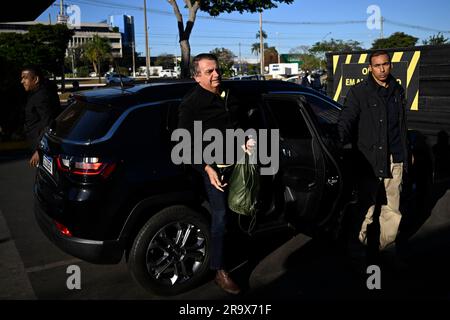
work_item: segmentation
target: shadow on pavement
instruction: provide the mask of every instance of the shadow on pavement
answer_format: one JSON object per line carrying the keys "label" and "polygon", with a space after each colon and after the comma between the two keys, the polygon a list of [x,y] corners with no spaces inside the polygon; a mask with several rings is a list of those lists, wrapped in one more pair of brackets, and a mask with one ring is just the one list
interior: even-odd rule
{"label": "shadow on pavement", "polygon": [[[357,241],[356,236],[347,238],[355,240],[345,244],[337,242],[333,243],[319,241],[315,239],[301,243],[282,259],[270,258],[270,256],[278,257],[276,251],[286,251],[289,242],[278,249],[260,263],[273,265],[265,268],[267,281],[261,280],[262,274],[258,275],[259,281],[251,283],[249,290],[244,297],[251,299],[280,300],[340,300],[344,299],[363,300],[450,299],[449,289],[450,285],[450,262],[448,258],[450,250],[450,189],[448,184],[434,185],[429,198],[419,197],[409,203],[410,207],[402,229],[402,236],[398,242],[380,253],[377,261],[381,274],[381,290],[368,290],[366,283],[371,273],[366,272],[368,265],[366,248]],[[270,268],[281,271],[270,274]],[[261,266],[253,266],[252,273]]]}

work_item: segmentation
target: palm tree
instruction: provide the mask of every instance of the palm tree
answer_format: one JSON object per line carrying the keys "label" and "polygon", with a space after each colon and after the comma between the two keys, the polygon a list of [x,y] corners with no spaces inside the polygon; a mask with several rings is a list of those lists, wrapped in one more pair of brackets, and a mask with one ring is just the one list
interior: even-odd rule
{"label": "palm tree", "polygon": [[[260,42],[256,42],[258,43],[253,43],[251,47],[251,52],[257,56],[259,56],[260,52]],[[263,29],[262,31],[262,37],[264,40],[267,39],[267,34]],[[256,39],[260,39],[260,32],[259,30],[256,34]],[[265,41],[263,44],[263,48],[266,49],[268,48],[268,45]]]}
{"label": "palm tree", "polygon": [[107,38],[103,38],[97,35],[94,35],[92,40],[88,41],[84,46],[84,54],[87,59],[93,64],[94,71],[98,74],[100,81],[100,68],[101,62],[107,59],[112,59],[111,49],[111,45]]}
{"label": "palm tree", "polygon": [[[257,43],[253,43],[251,47],[251,52],[257,56],[259,56],[260,52],[260,44],[259,42]],[[268,45],[265,41],[262,48],[267,49],[268,47]]]}
{"label": "palm tree", "polygon": [[[263,29],[262,31],[262,37],[264,40],[267,39],[267,34]],[[259,39],[260,38],[260,34],[259,30],[256,34],[256,39]]]}

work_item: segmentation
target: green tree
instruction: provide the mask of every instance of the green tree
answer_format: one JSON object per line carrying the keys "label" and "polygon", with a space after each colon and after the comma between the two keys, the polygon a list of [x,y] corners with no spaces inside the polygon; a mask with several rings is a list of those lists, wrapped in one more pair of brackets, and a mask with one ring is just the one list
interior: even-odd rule
{"label": "green tree", "polygon": [[12,33],[0,33],[0,55],[4,60],[4,67],[8,66],[13,67],[20,68],[20,66],[27,64],[31,64],[30,60],[31,56],[30,52],[33,48],[24,34]]}
{"label": "green tree", "polygon": [[232,69],[234,62],[234,58],[236,57],[232,51],[228,49],[224,48],[216,48],[209,52],[215,55],[216,55],[219,61],[219,67],[220,67],[222,71],[224,76],[227,77],[233,76],[233,72]]}
{"label": "green tree", "polygon": [[69,71],[75,75],[76,72],[77,74],[77,67],[82,65],[83,58],[83,47],[81,46],[78,46],[67,49],[67,56],[65,59],[66,70],[67,69],[72,71]]}
{"label": "green tree", "polygon": [[32,64],[39,65],[43,70],[53,74],[61,75],[63,72],[63,66],[66,49],[69,41],[73,35],[73,31],[68,29],[65,25],[45,25],[40,24],[29,27],[28,33],[23,34],[9,33],[0,34],[0,55],[4,57],[9,65],[20,69],[23,65]]}
{"label": "green tree", "polygon": [[156,58],[155,63],[156,66],[162,66],[164,70],[165,69],[173,69],[175,65],[175,61],[176,57],[172,54],[162,53]]}
{"label": "green tree", "polygon": [[372,45],[372,49],[379,49],[394,48],[407,47],[411,47],[415,46],[418,40],[419,39],[415,37],[401,32],[396,32],[389,36],[390,37],[375,40]]}
{"label": "green tree", "polygon": [[322,68],[325,64],[325,60],[320,59],[320,55],[314,53],[310,51],[311,47],[303,45],[290,49],[289,53],[292,54],[297,54],[298,56],[298,60],[302,61],[301,68],[304,70],[311,70],[319,68]]}
{"label": "green tree", "polygon": [[442,33],[439,32],[438,34],[430,36],[428,39],[422,41],[423,45],[442,45],[447,43],[449,39],[444,37]]}
{"label": "green tree", "polygon": [[246,70],[246,73],[249,74],[259,74],[260,72],[260,67],[259,63],[257,64],[251,64],[245,63],[243,66],[243,70]]}
{"label": "green tree", "polygon": [[[328,52],[341,52],[363,50],[361,42],[352,40],[345,41],[340,39],[335,39],[331,38],[330,40],[317,42],[310,48],[306,54],[305,58],[313,64],[314,59],[307,54],[312,55],[316,57],[320,61],[316,65],[316,67],[321,67],[322,65],[326,65],[325,54]],[[304,70],[307,67],[303,66]]]}
{"label": "green tree", "polygon": [[0,33],[0,73],[2,76],[0,79],[0,96],[6,101],[12,101],[15,103],[4,103],[0,104],[0,125],[7,135],[18,132],[22,126],[20,119],[21,106],[25,103],[23,89],[20,83],[20,72],[24,65],[34,64],[39,66],[48,74],[60,75],[63,76],[64,58],[68,43],[73,33],[64,25],[55,25],[47,26],[39,25],[30,26],[27,33],[22,34],[14,33]]}
{"label": "green tree", "polygon": [[309,49],[309,53],[323,55],[327,52],[340,52],[351,51],[362,50],[361,43],[357,41],[352,40],[344,41],[340,39],[335,39],[331,38],[329,41],[325,41],[317,42]]}
{"label": "green tree", "polygon": [[80,77],[88,77],[89,75],[89,69],[88,65],[84,65],[77,67],[77,76]]}
{"label": "green tree", "polygon": [[291,4],[294,0],[254,0],[250,1],[236,0],[223,0],[219,1],[203,0],[185,0],[183,1],[189,12],[187,21],[185,26],[183,18],[176,0],[167,0],[172,7],[177,20],[179,35],[179,40],[181,51],[181,78],[190,78],[190,47],[189,40],[195,21],[198,10],[205,12],[213,16],[217,16],[224,12],[228,13],[235,12],[243,13],[244,12],[252,12],[252,13],[270,9],[277,7],[277,3],[284,3]]}
{"label": "green tree", "polygon": [[106,60],[112,60],[111,48],[111,44],[107,38],[103,38],[97,35],[94,35],[92,40],[89,41],[84,44],[84,55],[92,64],[95,71],[99,77],[99,82],[101,75],[101,63]]}
{"label": "green tree", "polygon": [[64,59],[66,52],[68,43],[73,35],[73,30],[68,29],[66,25],[59,24],[55,25],[45,25],[39,24],[34,26],[30,26],[29,31],[25,36],[32,47],[29,52],[30,56],[29,57],[30,63],[37,64],[42,68],[56,75],[63,75],[64,71]]}
{"label": "green tree", "polygon": [[304,70],[313,70],[318,68],[322,68],[322,60],[312,54],[300,54],[300,60],[304,62],[303,63],[301,67]]}

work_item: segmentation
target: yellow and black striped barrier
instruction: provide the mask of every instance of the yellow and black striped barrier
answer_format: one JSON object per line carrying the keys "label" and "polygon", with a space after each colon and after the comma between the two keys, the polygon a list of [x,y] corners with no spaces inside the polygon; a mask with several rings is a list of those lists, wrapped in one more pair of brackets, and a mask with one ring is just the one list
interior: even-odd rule
{"label": "yellow and black striped barrier", "polygon": [[[333,99],[343,105],[345,97],[350,87],[365,79],[369,75],[368,63],[369,53],[356,53],[354,54],[341,54],[332,56],[333,66],[333,82],[334,86],[333,91]],[[407,101],[407,109],[417,111],[419,98],[419,77],[420,51],[396,51],[390,53],[393,67],[392,74],[405,89]]]}

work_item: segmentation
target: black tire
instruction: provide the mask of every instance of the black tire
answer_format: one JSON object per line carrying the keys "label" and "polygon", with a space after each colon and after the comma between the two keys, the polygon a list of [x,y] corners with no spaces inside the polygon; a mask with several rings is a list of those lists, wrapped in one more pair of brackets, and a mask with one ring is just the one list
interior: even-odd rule
{"label": "black tire", "polygon": [[150,218],[139,232],[135,239],[129,256],[128,267],[135,281],[151,293],[162,296],[176,295],[195,288],[205,280],[209,271],[209,250],[210,244],[209,225],[205,217],[189,208],[184,206],[173,206],[162,210]]}

